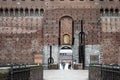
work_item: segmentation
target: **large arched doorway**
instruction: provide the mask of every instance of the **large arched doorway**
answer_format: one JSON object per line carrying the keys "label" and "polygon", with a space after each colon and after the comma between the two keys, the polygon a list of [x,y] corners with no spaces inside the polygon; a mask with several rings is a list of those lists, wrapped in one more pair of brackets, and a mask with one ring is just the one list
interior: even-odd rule
{"label": "large arched doorway", "polygon": [[[59,61],[61,65],[62,63],[64,69],[64,64],[71,66],[71,65],[73,62],[73,52],[71,46],[73,45],[74,41],[74,34],[73,36],[74,32],[74,24],[73,26],[74,22],[74,21],[72,17],[68,16],[64,16],[60,18],[59,23],[59,36],[58,40],[59,50]],[[66,67],[65,69],[67,69]],[[70,70],[70,67],[69,68]]]}
{"label": "large arched doorway", "polygon": [[64,16],[60,18],[59,23],[59,39],[58,37],[59,41],[58,40],[59,44],[60,45],[73,45],[74,37],[74,24],[73,26],[74,23],[73,18],[69,16]]}

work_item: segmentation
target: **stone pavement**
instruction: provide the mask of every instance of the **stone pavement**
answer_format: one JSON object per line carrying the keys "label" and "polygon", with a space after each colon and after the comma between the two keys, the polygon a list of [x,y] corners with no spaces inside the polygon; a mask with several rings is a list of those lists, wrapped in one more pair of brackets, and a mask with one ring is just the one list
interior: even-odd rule
{"label": "stone pavement", "polygon": [[88,70],[44,70],[44,80],[88,80]]}

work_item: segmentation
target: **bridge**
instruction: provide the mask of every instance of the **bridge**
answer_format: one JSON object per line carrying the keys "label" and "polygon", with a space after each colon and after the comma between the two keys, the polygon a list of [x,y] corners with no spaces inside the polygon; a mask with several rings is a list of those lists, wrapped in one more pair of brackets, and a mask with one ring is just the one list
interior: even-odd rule
{"label": "bridge", "polygon": [[44,76],[43,77],[44,79],[42,80],[88,80],[88,70],[44,70],[44,75],[43,73]]}

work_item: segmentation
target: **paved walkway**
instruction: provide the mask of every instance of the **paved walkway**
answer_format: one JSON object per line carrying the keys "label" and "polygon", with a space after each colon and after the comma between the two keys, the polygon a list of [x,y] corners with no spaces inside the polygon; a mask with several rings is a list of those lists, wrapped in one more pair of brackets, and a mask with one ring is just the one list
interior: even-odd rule
{"label": "paved walkway", "polygon": [[88,80],[88,70],[44,70],[44,80]]}

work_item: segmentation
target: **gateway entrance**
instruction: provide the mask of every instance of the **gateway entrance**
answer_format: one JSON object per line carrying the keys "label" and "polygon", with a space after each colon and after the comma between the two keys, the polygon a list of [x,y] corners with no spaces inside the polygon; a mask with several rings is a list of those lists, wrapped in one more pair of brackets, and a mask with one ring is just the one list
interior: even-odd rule
{"label": "gateway entrance", "polygon": [[62,47],[60,50],[59,55],[59,62],[63,62],[72,63],[73,59],[73,53],[71,52],[73,52],[71,48],[67,46],[64,46],[66,47]]}
{"label": "gateway entrance", "polygon": [[64,47],[63,47],[60,49],[59,56],[60,69],[71,69],[72,68],[73,56],[72,49],[70,47],[66,46]]}

